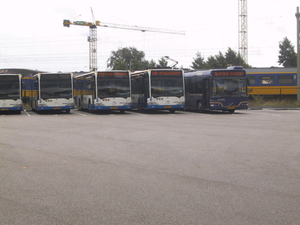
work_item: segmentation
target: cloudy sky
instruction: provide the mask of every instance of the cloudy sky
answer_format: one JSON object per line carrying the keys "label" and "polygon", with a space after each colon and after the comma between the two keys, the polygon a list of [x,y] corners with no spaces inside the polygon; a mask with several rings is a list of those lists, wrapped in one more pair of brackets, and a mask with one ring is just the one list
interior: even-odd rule
{"label": "cloudy sky", "polygon": [[[89,27],[77,26],[63,27],[63,19],[73,20],[92,21],[91,6],[93,10],[95,19],[103,22],[127,25],[133,25],[157,28],[179,30],[185,31],[185,35],[133,31],[102,27],[98,27],[97,31],[98,41],[98,70],[106,70],[107,60],[112,52],[124,47],[136,47],[139,51],[144,51],[148,60],[152,59],[156,61],[165,55],[179,62],[178,66],[190,67],[198,51],[206,58],[220,52],[225,53],[229,47],[238,52],[238,0],[221,0],[199,1],[191,0],[180,1],[160,0],[142,1],[134,0],[112,0],[108,1],[100,0],[71,1],[67,0],[56,1],[12,0],[1,5],[0,22],[0,68],[23,68],[43,70],[51,72],[64,71],[87,71],[89,67],[89,44],[86,39],[89,34]],[[248,63],[254,67],[262,67],[277,66],[279,43],[286,36],[296,48],[296,9],[300,4],[299,0],[248,0]]]}

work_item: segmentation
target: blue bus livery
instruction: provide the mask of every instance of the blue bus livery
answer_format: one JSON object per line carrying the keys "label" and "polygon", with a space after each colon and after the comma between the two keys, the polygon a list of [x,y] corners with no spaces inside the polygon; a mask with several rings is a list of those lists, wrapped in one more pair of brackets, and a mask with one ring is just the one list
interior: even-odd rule
{"label": "blue bus livery", "polygon": [[238,109],[248,109],[247,79],[245,70],[241,67],[229,67],[226,69],[216,69],[204,71],[200,71],[190,72],[185,73],[186,109],[191,110],[196,110],[200,112],[206,110],[218,110],[227,111],[231,113]]}

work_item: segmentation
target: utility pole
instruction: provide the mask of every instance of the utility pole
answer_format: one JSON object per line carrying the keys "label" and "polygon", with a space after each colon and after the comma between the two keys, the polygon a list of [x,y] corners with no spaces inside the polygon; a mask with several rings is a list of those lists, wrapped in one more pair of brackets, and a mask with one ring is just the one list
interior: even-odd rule
{"label": "utility pole", "polygon": [[297,94],[297,101],[300,101],[300,16],[299,7],[297,7],[297,11],[295,15],[297,20],[297,91],[298,89]]}

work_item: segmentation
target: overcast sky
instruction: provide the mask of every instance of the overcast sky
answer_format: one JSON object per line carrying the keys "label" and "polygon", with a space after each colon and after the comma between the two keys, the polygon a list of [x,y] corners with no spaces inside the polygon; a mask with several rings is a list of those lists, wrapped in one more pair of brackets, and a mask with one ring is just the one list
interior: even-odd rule
{"label": "overcast sky", "polygon": [[[63,19],[75,20],[92,21],[91,6],[93,10],[95,19],[103,22],[159,28],[185,31],[185,35],[133,31],[112,28],[98,27],[97,31],[98,41],[98,70],[106,70],[107,60],[112,52],[124,47],[135,47],[139,50],[145,52],[147,60],[153,59],[157,62],[162,56],[167,56],[179,62],[178,66],[190,67],[198,51],[206,58],[220,52],[225,53],[229,47],[238,52],[238,0],[218,0],[202,1],[188,0],[182,1],[160,0],[143,1],[137,0],[112,0],[108,1],[100,0],[71,1],[67,0],[57,1],[11,0],[1,4],[0,23],[0,68],[22,68],[42,70],[51,72],[64,71],[89,71],[89,44],[86,39],[89,34],[89,27],[77,26],[63,27]],[[278,66],[279,43],[286,36],[296,48],[296,9],[300,4],[300,0],[248,0],[248,64],[254,67],[261,67]]]}

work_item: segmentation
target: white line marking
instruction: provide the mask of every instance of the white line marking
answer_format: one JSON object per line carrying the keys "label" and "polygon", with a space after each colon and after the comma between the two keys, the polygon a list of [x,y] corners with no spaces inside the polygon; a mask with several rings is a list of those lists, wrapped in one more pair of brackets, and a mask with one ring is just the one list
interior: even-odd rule
{"label": "white line marking", "polygon": [[30,118],[31,115],[25,110],[24,111]]}
{"label": "white line marking", "polygon": [[87,117],[86,116],[88,115],[76,112],[75,113],[79,115]]}

